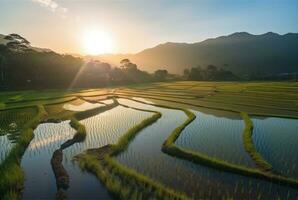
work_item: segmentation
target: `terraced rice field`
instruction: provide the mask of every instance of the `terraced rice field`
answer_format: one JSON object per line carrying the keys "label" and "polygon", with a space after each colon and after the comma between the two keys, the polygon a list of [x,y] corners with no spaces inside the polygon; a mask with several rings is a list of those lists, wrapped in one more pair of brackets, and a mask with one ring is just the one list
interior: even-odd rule
{"label": "terraced rice field", "polygon": [[[114,88],[79,90],[65,92],[59,90],[39,92],[31,91],[0,94],[1,107],[0,114],[0,175],[5,178],[0,180],[0,199],[15,197],[19,199],[141,199],[298,199],[297,137],[298,123],[298,84],[294,82],[241,83],[237,82],[172,82],[170,83],[155,83]],[[36,105],[44,108],[44,113],[39,114],[37,126],[32,125],[32,120],[37,116]],[[23,171],[8,169],[20,166]],[[61,157],[55,157],[57,151]]]}

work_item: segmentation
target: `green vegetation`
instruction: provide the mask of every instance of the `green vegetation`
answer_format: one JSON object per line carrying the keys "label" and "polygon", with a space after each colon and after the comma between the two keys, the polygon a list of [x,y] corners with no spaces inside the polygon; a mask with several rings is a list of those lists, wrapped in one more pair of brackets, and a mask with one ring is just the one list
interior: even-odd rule
{"label": "green vegetation", "polygon": [[185,127],[191,123],[191,122],[195,120],[196,116],[191,112],[185,109],[182,109],[182,110],[188,117],[188,118],[183,124],[176,128],[163,144],[162,149],[166,148],[164,149],[170,148],[172,144],[176,141],[180,134],[184,129]]}
{"label": "green vegetation", "polygon": [[[297,84],[294,82],[206,82],[184,81],[183,82],[163,83],[157,83],[131,87],[129,90],[116,90],[115,95],[127,97],[139,97],[148,99],[159,104],[169,105],[169,103],[175,107],[183,107],[187,106],[208,108],[236,112],[245,112],[251,115],[296,118],[298,117],[298,105]],[[187,94],[185,98],[181,98],[186,92]]]}
{"label": "green vegetation", "polygon": [[163,144],[162,151],[170,155],[183,159],[191,161],[195,163],[202,164],[213,168],[243,175],[261,179],[273,182],[279,184],[290,186],[298,189],[298,180],[293,179],[278,175],[272,174],[257,170],[258,169],[253,169],[243,166],[232,164],[220,159],[210,157],[206,155],[199,152],[194,152],[194,151],[181,148],[174,144],[175,141],[179,136],[184,128],[193,120],[193,116],[187,112],[185,114],[189,117],[184,123],[173,131]]}
{"label": "green vegetation", "polygon": [[140,174],[120,164],[114,159],[109,157],[105,157],[104,159],[99,161],[94,155],[86,154],[81,154],[78,160],[79,166],[84,170],[91,172],[96,175],[98,179],[102,181],[110,193],[111,193],[116,197],[120,199],[133,199],[131,200],[140,199],[188,199],[188,197],[162,185],[159,183],[152,180],[146,176]]}
{"label": "green vegetation", "polygon": [[47,116],[47,114],[43,106],[39,105],[37,108],[38,114],[24,125],[22,128],[22,132],[17,140],[15,145],[9,154],[0,166],[0,196],[4,198],[10,199],[12,197],[19,197],[21,190],[23,186],[24,176],[23,172],[20,166],[20,162],[23,155],[27,147],[30,143],[34,136],[33,131],[42,119]]}
{"label": "green vegetation", "polygon": [[80,120],[93,116],[97,114],[111,109],[119,105],[118,101],[114,98],[113,101],[113,103],[105,106],[92,109],[80,112],[75,113],[74,116],[76,119]]}
{"label": "green vegetation", "polygon": [[[144,120],[139,124],[131,128],[119,139],[117,144],[115,145],[113,145],[113,155],[116,155],[122,151],[124,151],[128,145],[130,141],[132,141],[138,132],[143,129],[157,121],[161,116],[161,113],[157,112],[150,118]],[[146,111],[148,110],[144,110],[142,111]],[[143,109],[138,109],[141,110]]]}
{"label": "green vegetation", "polygon": [[254,146],[252,137],[253,131],[253,124],[249,116],[245,113],[241,113],[241,115],[245,123],[245,128],[243,134],[243,141],[245,150],[249,153],[251,157],[255,162],[258,167],[262,170],[266,172],[270,172],[272,171],[272,167],[269,163],[264,160],[262,156],[258,153]]}
{"label": "green vegetation", "polygon": [[90,172],[96,175],[105,185],[108,190],[118,198],[123,199],[188,199],[186,196],[170,189],[163,185],[156,182],[152,180],[148,177],[140,174],[131,169],[129,169],[120,164],[110,156],[115,156],[126,149],[130,141],[132,141],[138,132],[151,124],[155,122],[161,117],[161,113],[153,111],[135,108],[133,109],[156,113],[150,117],[144,120],[139,124],[133,127],[126,132],[118,141],[115,145],[108,146],[110,149],[106,155],[102,160],[98,160],[98,154],[86,153],[81,154],[76,158],[81,168]]}
{"label": "green vegetation", "polygon": [[[120,105],[116,99],[118,97],[124,98],[145,104],[170,109],[181,110],[188,116],[187,120],[173,131],[163,144],[162,151],[170,155],[212,168],[264,180],[278,184],[298,188],[298,181],[274,173],[271,165],[265,161],[255,148],[252,139],[253,124],[248,115],[274,116],[298,118],[298,84],[294,82],[207,82],[202,82],[186,81],[188,82],[156,83],[133,85],[116,89],[63,91],[56,90],[44,92],[29,91],[25,92],[8,92],[0,94],[0,100],[4,106],[0,107],[0,129],[6,131],[11,121],[16,123],[20,129],[18,136],[13,139],[17,143],[0,166],[0,198],[15,199],[19,198],[23,185],[24,175],[20,166],[20,161],[23,154],[33,137],[33,131],[40,121],[62,120],[71,119],[70,125],[77,131],[73,139],[65,142],[61,147],[61,150],[76,142],[84,141],[86,134],[85,128],[79,121]],[[184,149],[176,145],[175,142],[185,127],[191,123],[196,117],[193,113],[185,108],[187,106],[191,108],[202,107],[236,112],[241,114],[245,123],[245,128],[243,132],[243,142],[246,150],[260,169],[253,169],[229,163],[223,160],[210,157],[202,153]],[[161,116],[161,112],[136,108],[132,108],[146,112],[153,112],[152,116],[130,129],[118,140],[117,144],[107,146],[106,151],[100,150],[97,154],[88,151],[80,155],[77,160],[82,168],[95,174],[116,197],[123,199],[138,199],[143,198],[162,199],[183,199],[187,197],[128,168],[117,162],[113,157],[124,151],[137,134],[141,130],[157,121]],[[84,100],[94,103],[105,97],[109,98],[114,97],[114,102],[105,106],[80,112],[67,111],[63,109],[64,102],[79,103]],[[147,103],[140,100],[132,99],[132,97],[141,97],[150,100],[155,103]],[[46,107],[38,106],[38,113],[35,117],[36,107],[40,103]]]}
{"label": "green vegetation", "polygon": [[72,117],[70,123],[71,127],[72,127],[77,131],[76,134],[75,134],[73,139],[77,141],[84,141],[86,137],[87,133],[86,132],[85,126],[80,123],[76,118]]}

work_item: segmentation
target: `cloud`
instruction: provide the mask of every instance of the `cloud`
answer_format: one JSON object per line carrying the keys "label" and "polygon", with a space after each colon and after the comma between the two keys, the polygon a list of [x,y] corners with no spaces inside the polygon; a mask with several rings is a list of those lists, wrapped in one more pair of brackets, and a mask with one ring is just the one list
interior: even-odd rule
{"label": "cloud", "polygon": [[52,0],[33,0],[31,1],[39,3],[41,6],[45,7],[53,12],[59,12],[57,13],[63,14],[67,13],[68,9],[59,5],[56,1]]}

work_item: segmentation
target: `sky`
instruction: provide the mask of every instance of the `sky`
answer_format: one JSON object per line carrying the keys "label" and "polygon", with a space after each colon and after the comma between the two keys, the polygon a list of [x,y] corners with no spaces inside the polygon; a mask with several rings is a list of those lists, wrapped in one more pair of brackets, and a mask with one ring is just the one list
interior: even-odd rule
{"label": "sky", "polygon": [[161,43],[170,42],[185,42],[189,43],[198,42],[208,38],[221,36],[243,31],[255,34],[262,34],[270,31],[282,34],[290,32],[298,32],[298,0],[293,0],[0,0],[0,34],[18,33],[26,38],[35,46],[49,48],[60,53],[69,53],[86,54],[86,35],[95,30],[108,35],[97,42],[102,42],[107,36],[113,46],[107,53],[135,53],[147,48],[153,47]]}

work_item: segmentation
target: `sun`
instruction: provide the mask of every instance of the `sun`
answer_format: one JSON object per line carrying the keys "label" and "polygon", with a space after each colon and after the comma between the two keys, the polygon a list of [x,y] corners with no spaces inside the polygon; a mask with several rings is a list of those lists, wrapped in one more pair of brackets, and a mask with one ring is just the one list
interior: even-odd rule
{"label": "sun", "polygon": [[86,54],[95,55],[101,54],[112,53],[114,49],[113,45],[113,41],[111,36],[106,32],[98,30],[89,30],[85,32],[83,37],[83,41],[85,52]]}

